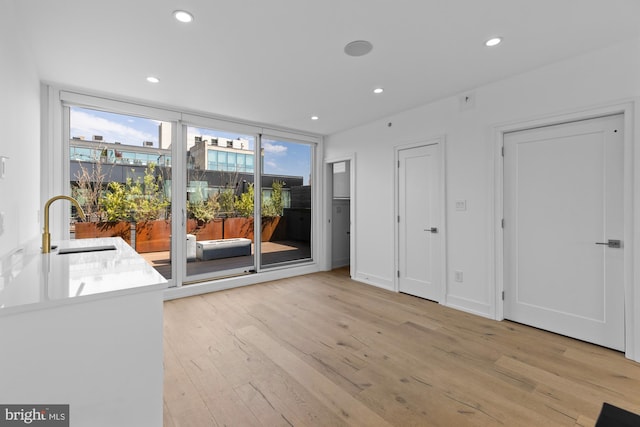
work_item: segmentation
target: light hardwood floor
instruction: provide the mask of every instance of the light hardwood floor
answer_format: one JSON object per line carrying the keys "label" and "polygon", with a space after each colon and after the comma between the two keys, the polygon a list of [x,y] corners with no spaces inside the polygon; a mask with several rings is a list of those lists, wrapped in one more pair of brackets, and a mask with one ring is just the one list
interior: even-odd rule
{"label": "light hardwood floor", "polygon": [[382,290],[349,280],[347,269],[331,271],[166,302],[164,334],[165,353],[164,426],[478,426],[493,425],[516,426],[594,426],[603,401],[640,413],[640,365],[624,358],[621,353],[506,321],[498,322],[453,310],[425,300]]}

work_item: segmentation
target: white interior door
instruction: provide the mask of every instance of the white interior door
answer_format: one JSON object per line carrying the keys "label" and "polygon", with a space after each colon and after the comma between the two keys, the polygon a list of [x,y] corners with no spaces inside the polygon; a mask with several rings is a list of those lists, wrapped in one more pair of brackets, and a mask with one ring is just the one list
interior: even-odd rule
{"label": "white interior door", "polygon": [[619,350],[624,350],[624,326],[623,241],[618,248],[614,241],[621,241],[623,234],[623,117],[619,115],[506,134],[504,139],[505,241],[505,318]]}
{"label": "white interior door", "polygon": [[398,287],[401,292],[440,302],[442,294],[441,247],[441,225],[440,144],[433,144],[399,151],[398,202],[399,226],[398,241],[399,251],[398,267]]}

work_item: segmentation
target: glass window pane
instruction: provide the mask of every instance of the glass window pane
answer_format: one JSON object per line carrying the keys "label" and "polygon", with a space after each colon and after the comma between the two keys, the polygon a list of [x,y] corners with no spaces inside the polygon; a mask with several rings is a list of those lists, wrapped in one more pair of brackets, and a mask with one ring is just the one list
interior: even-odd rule
{"label": "glass window pane", "polygon": [[227,158],[228,170],[232,171],[236,171],[237,170],[236,161],[236,153],[227,153]]}
{"label": "glass window pane", "polygon": [[166,278],[171,278],[170,246],[171,242],[170,191],[165,187],[170,181],[170,168],[158,159],[167,158],[170,153],[171,123],[145,118],[78,107],[69,107],[69,142],[71,186],[71,194],[78,198],[89,221],[80,223],[72,216],[70,227],[72,238],[121,237],[126,241]]}
{"label": "glass window pane", "polygon": [[218,157],[218,163],[220,167],[220,170],[226,170],[227,162],[227,153],[223,151],[220,151],[216,154],[218,154],[217,159]]}
{"label": "glass window pane", "polygon": [[310,181],[313,150],[313,146],[308,144],[266,139],[262,141],[264,172],[261,179],[263,196],[262,213],[262,236],[261,251],[262,267],[303,261],[311,259],[311,235],[312,213],[311,199],[312,189]]}

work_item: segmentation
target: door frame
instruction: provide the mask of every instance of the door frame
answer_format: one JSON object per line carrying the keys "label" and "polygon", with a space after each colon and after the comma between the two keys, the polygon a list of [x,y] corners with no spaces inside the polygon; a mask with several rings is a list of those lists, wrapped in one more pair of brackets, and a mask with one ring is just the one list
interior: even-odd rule
{"label": "door frame", "polygon": [[433,145],[439,145],[440,178],[440,186],[439,197],[441,221],[439,228],[441,236],[440,243],[441,259],[440,263],[441,273],[441,284],[439,304],[446,305],[446,301],[448,285],[447,252],[447,233],[446,184],[446,137],[443,135],[416,142],[398,145],[394,146],[394,184],[393,188],[394,194],[394,213],[393,217],[394,225],[394,257],[393,290],[399,292],[399,279],[398,275],[400,263],[399,254],[400,253],[399,246],[400,233],[398,220],[400,209],[399,203],[400,189],[399,163],[400,151],[410,149]]}
{"label": "door frame", "polygon": [[493,153],[494,165],[493,176],[494,174],[493,239],[491,245],[493,249],[494,267],[489,282],[494,287],[493,292],[492,317],[497,320],[504,320],[504,303],[502,296],[504,289],[504,235],[502,225],[504,214],[504,166],[502,152],[505,134],[507,133],[619,114],[623,114],[624,126],[624,228],[623,239],[625,245],[624,264],[625,328],[625,356],[640,362],[640,313],[635,312],[640,309],[640,260],[634,260],[633,253],[636,246],[640,247],[640,233],[635,232],[637,228],[634,224],[633,218],[634,212],[640,212],[640,171],[634,168],[634,164],[640,164],[640,150],[634,150],[634,134],[639,135],[638,99],[586,109],[570,111],[553,115],[518,121],[494,126],[491,149]]}
{"label": "door frame", "polygon": [[325,248],[325,264],[324,268],[327,272],[332,269],[332,219],[333,179],[333,164],[341,162],[349,162],[350,168],[349,175],[350,183],[350,240],[350,277],[355,278],[357,270],[357,253],[356,237],[357,227],[355,226],[356,218],[356,207],[357,203],[356,186],[356,153],[354,152],[339,156],[324,159],[325,187],[325,191],[324,200],[326,201],[324,212],[325,218],[324,222]]}

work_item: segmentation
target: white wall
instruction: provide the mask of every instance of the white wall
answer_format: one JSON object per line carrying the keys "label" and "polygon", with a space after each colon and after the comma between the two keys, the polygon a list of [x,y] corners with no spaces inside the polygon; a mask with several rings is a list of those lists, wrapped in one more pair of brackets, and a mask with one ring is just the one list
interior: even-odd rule
{"label": "white wall", "polygon": [[[476,96],[475,107],[465,111],[460,110],[458,97],[448,98],[349,130],[326,137],[325,158],[334,158],[353,152],[357,152],[356,199],[356,279],[389,288],[393,288],[394,262],[394,146],[421,141],[440,135],[446,136],[446,175],[448,262],[447,304],[469,311],[490,317],[495,315],[494,266],[494,127],[506,123],[524,121],[624,100],[640,96],[640,39],[634,39],[594,52],[545,67],[471,91]],[[455,200],[467,200],[467,212],[455,212]],[[464,283],[452,281],[454,269],[464,271]],[[424,81],[426,85],[438,82]]]}
{"label": "white wall", "polygon": [[13,1],[0,0],[0,57],[2,61],[0,68],[0,115],[2,122],[0,129],[0,156],[8,156],[6,177],[0,180],[0,212],[4,212],[4,231],[0,236],[0,260],[16,248],[39,235],[40,171],[40,91],[38,75],[34,61],[26,44],[21,37],[22,31],[18,26]]}

